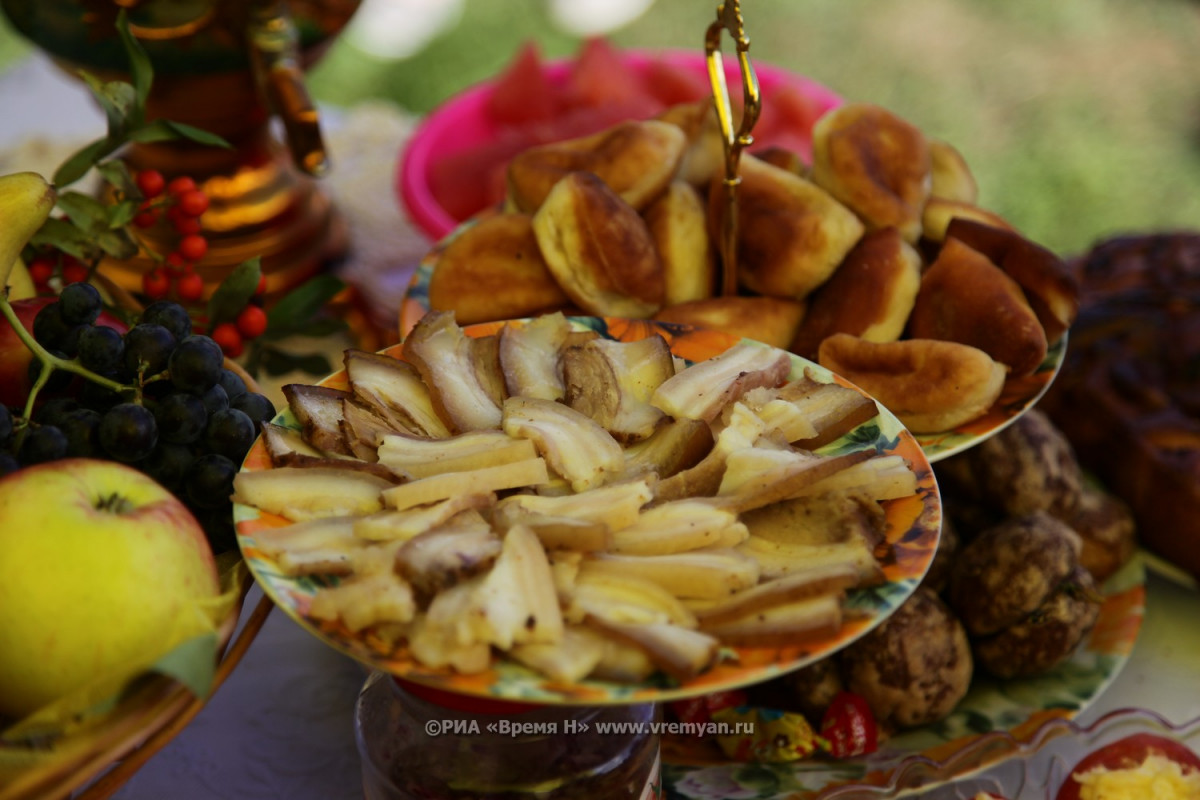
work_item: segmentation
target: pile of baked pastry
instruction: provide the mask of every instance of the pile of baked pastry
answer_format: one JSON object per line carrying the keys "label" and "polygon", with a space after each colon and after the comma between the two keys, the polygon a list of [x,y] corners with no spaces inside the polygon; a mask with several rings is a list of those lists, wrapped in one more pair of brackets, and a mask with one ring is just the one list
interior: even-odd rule
{"label": "pile of baked pastry", "polygon": [[838,690],[847,689],[865,698],[881,726],[890,731],[937,722],[951,713],[968,691],[976,668],[999,679],[1028,678],[1052,671],[1071,658],[1092,629],[1101,608],[1098,586],[1133,556],[1136,546],[1133,520],[1127,505],[1084,480],[1072,447],[1057,427],[1041,412],[1033,409],[1000,434],[935,466],[947,516],[937,556],[921,586],[905,604],[876,629],[835,656],[762,688],[764,702],[794,706],[818,720]]}
{"label": "pile of baked pastry", "polygon": [[461,228],[430,254],[429,303],[434,310],[453,310],[460,324],[529,316],[556,310],[604,316],[659,319],[714,328],[786,348],[828,367],[854,382],[891,410],[915,433],[947,431],[982,415],[996,401],[1007,379],[1031,374],[1074,320],[1079,295],[1074,277],[1057,256],[1023,237],[998,216],[977,205],[977,185],[962,155],[884,108],[859,102],[829,110],[813,127],[811,167],[793,153],[771,148],[741,155],[738,191],[737,296],[717,296],[725,159],[711,102],[674,106],[654,120],[625,122],[592,136],[530,148],[509,162],[506,206]]}

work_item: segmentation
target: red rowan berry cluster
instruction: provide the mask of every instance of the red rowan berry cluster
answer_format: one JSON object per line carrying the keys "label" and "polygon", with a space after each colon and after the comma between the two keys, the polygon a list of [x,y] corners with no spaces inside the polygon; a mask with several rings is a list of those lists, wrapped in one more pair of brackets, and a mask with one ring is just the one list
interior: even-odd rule
{"label": "red rowan berry cluster", "polygon": [[29,273],[38,291],[43,294],[51,290],[50,282],[58,275],[63,286],[88,280],[90,271],[86,264],[73,256],[56,249],[48,249],[41,252],[31,260],[28,266]]}
{"label": "red rowan berry cluster", "polygon": [[[208,242],[201,232],[200,218],[209,208],[209,198],[189,176],[179,176],[167,182],[157,170],[142,170],[136,174],[135,181],[144,198],[140,211],[133,219],[133,226],[145,229],[157,224],[164,217],[180,237],[173,250],[161,258],[161,263],[143,276],[143,293],[152,300],[164,299],[171,295],[185,305],[199,303],[204,297],[204,283],[194,266],[208,253]],[[209,334],[220,346],[226,356],[235,358],[243,353],[246,341],[262,335],[267,328],[267,315],[258,303],[265,290],[265,278],[261,278],[253,297],[233,321],[222,322],[212,327]]]}
{"label": "red rowan berry cluster", "polygon": [[136,174],[135,181],[144,198],[138,214],[133,219],[133,226],[144,229],[154,226],[164,215],[179,236],[175,249],[165,255],[161,263],[143,276],[143,293],[152,300],[164,299],[173,293],[178,300],[192,304],[202,299],[204,292],[204,281],[195,271],[195,263],[204,258],[208,250],[208,241],[202,234],[199,219],[208,208],[210,200],[190,176],[176,177],[168,183],[158,170],[142,170]]}

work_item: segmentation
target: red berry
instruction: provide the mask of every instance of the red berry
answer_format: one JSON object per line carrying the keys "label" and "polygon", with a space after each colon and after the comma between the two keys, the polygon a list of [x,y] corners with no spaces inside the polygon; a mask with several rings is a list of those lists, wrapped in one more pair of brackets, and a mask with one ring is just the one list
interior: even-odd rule
{"label": "red berry", "polygon": [[144,274],[142,280],[143,292],[152,299],[162,299],[166,297],[169,291],[169,278],[165,269],[158,267]]}
{"label": "red berry", "polygon": [[188,272],[179,277],[176,282],[176,292],[180,299],[187,301],[195,301],[201,299],[204,293],[204,283],[202,278],[197,274],[193,272]]}
{"label": "red berry", "polygon": [[187,260],[192,261],[198,261],[204,257],[208,249],[208,242],[203,236],[196,234],[189,234],[180,240],[177,247],[178,252]]}
{"label": "red berry", "polygon": [[244,345],[242,337],[237,328],[234,324],[226,322],[216,326],[211,333],[211,337],[221,348],[225,355],[231,358],[235,358],[243,352]]}
{"label": "red berry", "polygon": [[267,279],[265,275],[260,274],[259,280],[253,295],[260,296],[266,293],[267,286]]}
{"label": "red berry", "polygon": [[32,280],[38,286],[45,286],[54,274],[54,266],[52,261],[44,257],[37,257],[31,261],[28,269]]}
{"label": "red berry", "polygon": [[180,176],[171,180],[167,185],[167,191],[170,195],[178,197],[197,188],[195,182],[191,177],[185,176]]}
{"label": "red berry", "polygon": [[267,314],[261,307],[254,305],[247,305],[239,314],[236,321],[236,326],[239,332],[247,339],[255,338],[262,335],[266,331],[268,324]]}
{"label": "red berry", "polygon": [[201,230],[201,226],[200,222],[197,218],[178,215],[172,219],[174,229],[181,235],[190,235],[199,234]]}
{"label": "red berry", "polygon": [[165,259],[166,265],[173,270],[180,270],[184,269],[186,260],[180,252],[170,252]]}
{"label": "red berry", "polygon": [[161,172],[154,170],[143,170],[138,173],[136,177],[136,183],[143,196],[147,198],[151,198],[156,197],[161,194],[165,186],[165,179]]}
{"label": "red berry", "polygon": [[204,192],[198,189],[195,189],[179,195],[177,203],[183,214],[193,217],[199,217],[209,208],[209,198]]}
{"label": "red berry", "polygon": [[145,229],[152,227],[157,221],[158,215],[154,210],[149,210],[138,213],[132,220],[134,226]]}
{"label": "red berry", "polygon": [[84,282],[88,280],[89,272],[86,266],[73,259],[64,261],[62,273],[63,285],[68,285],[74,283]]}

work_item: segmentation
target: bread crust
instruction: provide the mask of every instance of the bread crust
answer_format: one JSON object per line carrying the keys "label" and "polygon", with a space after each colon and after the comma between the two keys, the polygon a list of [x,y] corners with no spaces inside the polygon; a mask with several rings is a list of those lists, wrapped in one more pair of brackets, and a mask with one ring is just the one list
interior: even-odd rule
{"label": "bread crust", "polygon": [[[739,162],[741,182],[738,191],[738,269],[740,285],[757,294],[803,299],[830,277],[864,231],[863,223],[852,212],[817,185],[785,170],[744,154]],[[708,227],[712,240],[719,243],[725,193],[720,181],[715,180],[709,190]]]}
{"label": "bread crust", "polygon": [[885,108],[867,103],[848,103],[826,112],[813,127],[813,180],[858,214],[871,229],[892,226],[898,228],[907,241],[914,244],[921,235],[921,215],[932,186],[932,162],[928,143],[921,131]]}
{"label": "bread crust", "polygon": [[1044,330],[1048,342],[1056,343],[1074,322],[1078,314],[1081,291],[1079,279],[1065,262],[1050,250],[1027,239],[1014,230],[988,224],[986,220],[957,218],[948,223],[947,236],[959,240],[986,256],[1012,278],[1020,286]]}
{"label": "bread crust", "polygon": [[977,183],[965,159],[957,149],[943,140],[929,139],[928,143],[931,159],[931,196],[974,205],[978,197],[978,188]]}
{"label": "bread crust", "polygon": [[664,280],[664,305],[669,305],[712,297],[716,272],[715,257],[707,231],[705,204],[698,191],[686,182],[676,180],[642,214],[653,239],[656,251],[662,264]]}
{"label": "bread crust", "polygon": [[818,363],[857,385],[891,411],[914,433],[934,433],[952,429],[982,415],[998,398],[1005,381],[1004,368],[979,349],[948,341],[912,339],[881,343],[871,342],[840,332],[825,339],[818,350]]}
{"label": "bread crust", "polygon": [[791,346],[792,351],[806,358],[815,359],[821,341],[835,333],[848,333],[873,342],[895,341],[903,332],[920,286],[922,261],[916,250],[903,240],[896,228],[884,228],[865,235],[851,251],[830,279],[813,293],[809,300],[809,309]]}
{"label": "bread crust", "polygon": [[430,277],[429,298],[431,310],[454,311],[457,322],[464,324],[529,316],[565,307],[571,302],[546,265],[534,235],[531,216],[523,214],[502,214],[482,219],[459,233],[443,250]]}
{"label": "bread crust", "polygon": [[715,329],[743,338],[750,338],[783,349],[791,342],[805,312],[804,301],[764,296],[730,296],[709,298],[665,307],[654,316],[658,320]]}
{"label": "bread crust", "polygon": [[909,322],[909,335],[914,338],[935,339],[957,342],[978,348],[1009,368],[1014,376],[1030,375],[1044,360],[1047,350],[1047,340],[1041,325],[1018,284],[985,256],[957,239],[946,240],[935,262],[924,273]]}
{"label": "bread crust", "polygon": [[571,300],[586,312],[597,315],[648,318],[661,307],[664,289],[663,273],[649,230],[641,217],[596,175],[586,172],[573,172],[558,182],[534,217],[532,224],[539,248],[551,273]]}
{"label": "bread crust", "polygon": [[528,148],[510,161],[507,176],[509,202],[515,210],[532,213],[539,208],[559,180],[570,172],[587,171],[594,173],[625,201],[638,210],[644,208],[664,190],[674,177],[687,144],[687,138],[682,129],[676,125],[656,120],[624,122],[590,136]]}

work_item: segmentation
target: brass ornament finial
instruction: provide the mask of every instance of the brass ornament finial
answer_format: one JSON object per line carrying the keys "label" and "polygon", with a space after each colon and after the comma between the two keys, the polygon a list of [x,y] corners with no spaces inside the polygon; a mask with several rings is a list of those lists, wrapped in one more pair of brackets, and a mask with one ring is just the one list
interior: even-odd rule
{"label": "brass ornament finial", "polygon": [[[725,177],[721,185],[726,199],[722,210],[720,250],[722,258],[722,296],[737,294],[737,188],[740,183],[738,168],[741,152],[753,142],[751,132],[761,110],[761,96],[758,80],[748,54],[750,46],[738,0],[727,0],[717,8],[717,20],[708,27],[705,37],[705,50],[709,77],[725,153]],[[722,60],[721,43],[723,31],[728,31],[734,41],[738,57],[743,89],[743,105],[740,123],[735,131],[731,104]]]}

